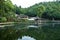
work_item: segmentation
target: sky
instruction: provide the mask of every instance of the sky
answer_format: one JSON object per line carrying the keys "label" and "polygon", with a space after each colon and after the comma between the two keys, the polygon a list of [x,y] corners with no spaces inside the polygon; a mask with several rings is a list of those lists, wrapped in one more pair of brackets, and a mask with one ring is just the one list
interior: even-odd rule
{"label": "sky", "polygon": [[52,0],[11,0],[13,4],[17,4],[15,5],[20,6],[23,8],[26,8],[31,6],[37,3],[44,2],[48,1],[46,2],[50,1],[54,1]]}
{"label": "sky", "polygon": [[37,40],[33,38],[28,36],[23,36],[22,39],[18,38],[18,40]]}

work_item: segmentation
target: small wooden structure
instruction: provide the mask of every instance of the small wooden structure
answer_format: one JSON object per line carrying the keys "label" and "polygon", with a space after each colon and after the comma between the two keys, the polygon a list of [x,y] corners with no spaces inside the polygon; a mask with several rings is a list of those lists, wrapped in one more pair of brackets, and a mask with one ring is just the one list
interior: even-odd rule
{"label": "small wooden structure", "polygon": [[21,14],[16,16],[18,17],[16,18],[21,19],[28,19],[28,16],[23,14]]}

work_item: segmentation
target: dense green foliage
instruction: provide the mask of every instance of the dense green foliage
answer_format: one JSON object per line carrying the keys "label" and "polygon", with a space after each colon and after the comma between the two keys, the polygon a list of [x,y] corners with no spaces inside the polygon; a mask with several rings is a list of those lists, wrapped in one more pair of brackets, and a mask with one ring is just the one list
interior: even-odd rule
{"label": "dense green foliage", "polygon": [[17,15],[18,13],[18,15],[26,13],[26,9],[25,8],[21,8],[21,6],[18,7],[17,5],[13,5],[11,1],[12,0],[0,0],[0,22],[13,21],[17,21],[16,13]]}
{"label": "dense green foliage", "polygon": [[9,0],[0,0],[0,22],[5,21],[16,21],[17,17],[14,15],[18,14],[18,15],[22,14],[27,15],[31,17],[34,16],[32,17],[36,17],[36,16],[45,18],[50,19],[60,19],[60,1],[47,2],[42,2],[34,5],[28,8],[21,8],[21,6],[18,7],[17,5],[13,5],[11,1]]}
{"label": "dense green foliage", "polygon": [[[53,2],[42,2],[38,4],[36,4],[30,7],[29,7],[29,11],[27,12],[27,15],[29,15],[29,16],[37,16],[38,15],[44,18],[43,18],[52,19],[54,18],[54,19],[60,19],[60,1],[53,1]],[[31,13],[30,15],[29,13]],[[40,15],[39,14],[40,14]]]}
{"label": "dense green foliage", "polygon": [[[0,0],[0,18],[3,18],[1,19],[0,19],[1,21],[5,20],[6,18],[7,21],[11,21],[14,20],[15,14],[13,11],[14,9],[14,7],[10,0]],[[4,20],[2,20],[2,19],[3,19]]]}

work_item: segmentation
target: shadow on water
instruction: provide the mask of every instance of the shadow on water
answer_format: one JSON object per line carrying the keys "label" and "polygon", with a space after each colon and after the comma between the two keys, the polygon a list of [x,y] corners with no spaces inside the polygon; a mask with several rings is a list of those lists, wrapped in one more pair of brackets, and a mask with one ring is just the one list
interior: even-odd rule
{"label": "shadow on water", "polygon": [[33,40],[60,40],[60,23],[44,23],[42,24],[37,25],[33,25],[21,24],[16,24],[13,26],[9,26],[2,28],[0,28],[0,40],[30,40],[28,39]]}

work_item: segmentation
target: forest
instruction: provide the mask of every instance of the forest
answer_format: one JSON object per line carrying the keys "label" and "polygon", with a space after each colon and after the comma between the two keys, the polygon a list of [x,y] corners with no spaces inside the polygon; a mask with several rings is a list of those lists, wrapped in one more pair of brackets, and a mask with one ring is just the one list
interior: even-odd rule
{"label": "forest", "polygon": [[28,16],[29,17],[37,17],[38,15],[38,17],[47,19],[52,20],[52,19],[56,20],[60,20],[60,1],[56,0],[57,1],[47,2],[41,2],[32,6],[31,6],[27,8],[22,8],[21,6],[13,5],[14,4],[10,1],[12,0],[0,0],[0,22],[4,22],[17,21],[16,13],[18,15],[23,14]]}

